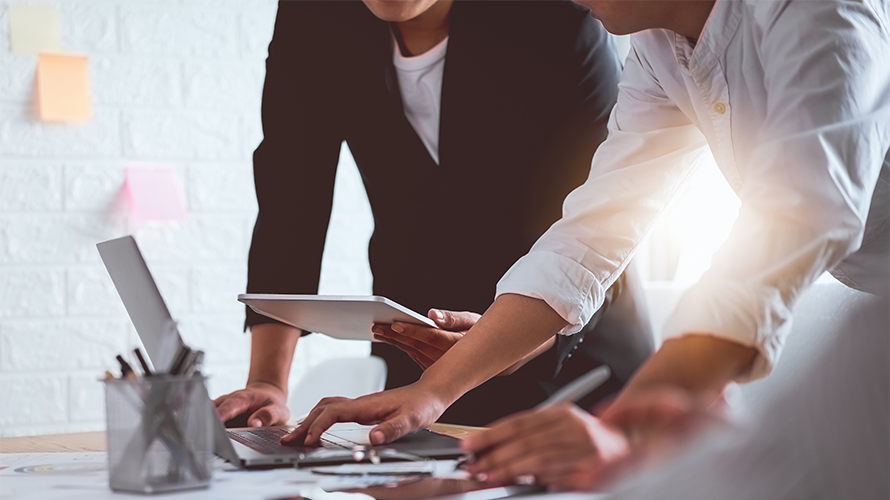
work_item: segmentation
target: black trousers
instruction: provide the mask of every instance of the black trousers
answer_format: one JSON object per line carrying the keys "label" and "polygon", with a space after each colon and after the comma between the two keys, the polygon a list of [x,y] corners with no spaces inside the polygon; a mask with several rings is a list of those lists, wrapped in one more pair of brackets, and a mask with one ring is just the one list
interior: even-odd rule
{"label": "black trousers", "polygon": [[[582,331],[570,336],[559,336],[554,346],[510,375],[496,377],[467,393],[450,407],[440,418],[440,422],[475,426],[484,426],[504,416],[535,406],[564,385],[602,364],[608,365],[612,372],[610,380],[578,402],[579,406],[586,409],[619,391],[640,365],[654,351],[654,342],[641,283],[633,267],[629,267],[609,290],[604,304]],[[372,354],[383,358],[388,365],[387,389],[408,385],[419,379],[422,371],[409,357],[397,348],[386,344],[373,343]]]}

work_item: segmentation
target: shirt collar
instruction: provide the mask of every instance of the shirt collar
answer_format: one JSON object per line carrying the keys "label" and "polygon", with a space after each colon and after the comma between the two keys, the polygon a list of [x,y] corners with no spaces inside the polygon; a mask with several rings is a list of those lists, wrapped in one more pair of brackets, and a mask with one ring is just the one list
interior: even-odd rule
{"label": "shirt collar", "polygon": [[688,71],[693,68],[706,70],[710,63],[716,62],[710,56],[722,56],[725,52],[728,44],[738,27],[742,12],[743,0],[717,0],[705,24],[698,41],[694,47],[684,36],[674,33],[676,55],[678,62],[683,69]]}

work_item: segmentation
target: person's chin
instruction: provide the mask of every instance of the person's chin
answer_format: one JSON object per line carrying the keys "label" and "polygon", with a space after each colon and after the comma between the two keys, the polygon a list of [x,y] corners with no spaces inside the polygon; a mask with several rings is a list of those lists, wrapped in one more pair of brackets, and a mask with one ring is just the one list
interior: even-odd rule
{"label": "person's chin", "polygon": [[365,4],[374,15],[383,21],[388,22],[403,22],[409,19],[410,15],[405,12],[405,4],[404,0],[364,0]]}

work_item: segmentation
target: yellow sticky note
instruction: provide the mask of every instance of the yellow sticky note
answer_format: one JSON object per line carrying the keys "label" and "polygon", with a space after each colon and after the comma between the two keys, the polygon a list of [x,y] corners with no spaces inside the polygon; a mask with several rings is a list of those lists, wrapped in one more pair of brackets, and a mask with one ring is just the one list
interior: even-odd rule
{"label": "yellow sticky note", "polygon": [[87,57],[79,55],[48,53],[40,53],[38,61],[36,84],[37,88],[37,104],[39,118],[44,121],[55,122],[76,122],[89,121],[92,117],[92,108]]}
{"label": "yellow sticky note", "polygon": [[44,51],[62,51],[60,15],[56,5],[13,4],[8,6],[10,47],[12,52],[19,55],[32,55]]}

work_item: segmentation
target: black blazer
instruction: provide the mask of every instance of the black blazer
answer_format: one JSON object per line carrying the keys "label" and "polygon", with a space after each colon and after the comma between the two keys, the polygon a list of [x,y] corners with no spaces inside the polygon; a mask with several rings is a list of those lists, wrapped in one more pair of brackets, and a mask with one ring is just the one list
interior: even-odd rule
{"label": "black blazer", "polygon": [[[606,122],[616,97],[620,67],[602,27],[583,9],[567,1],[458,1],[453,5],[442,89],[438,166],[432,159],[404,115],[392,62],[393,48],[389,26],[357,1],[281,1],[268,58],[262,110],[264,137],[253,158],[259,213],[250,250],[248,293],[317,293],[322,253],[330,215],[335,174],[341,143],[346,140],[363,178],[376,224],[368,249],[375,291],[423,314],[431,307],[482,312],[492,303],[498,279],[561,214],[561,203],[569,191],[586,180],[593,152],[606,135]],[[528,388],[542,373],[549,378],[564,352],[543,358],[523,374],[498,378],[496,393],[482,398],[494,411],[473,408],[455,421],[478,424],[531,405],[547,395]],[[389,387],[414,382],[421,372],[405,354],[375,344],[374,351],[389,361]],[[247,309],[247,326],[272,321]]]}

